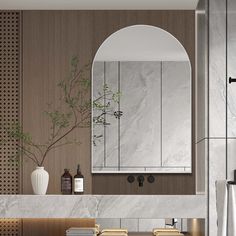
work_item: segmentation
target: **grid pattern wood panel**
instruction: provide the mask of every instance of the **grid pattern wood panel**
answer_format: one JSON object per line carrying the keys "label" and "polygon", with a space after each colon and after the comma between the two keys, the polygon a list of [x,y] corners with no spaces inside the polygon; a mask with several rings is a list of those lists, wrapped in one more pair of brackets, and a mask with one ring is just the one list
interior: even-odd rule
{"label": "grid pattern wood panel", "polygon": [[3,236],[20,236],[21,220],[19,219],[1,219],[0,222],[0,235]]}
{"label": "grid pattern wood panel", "polygon": [[[17,153],[17,142],[8,140],[7,139],[5,127],[9,124],[19,122],[19,104],[20,82],[20,12],[16,11],[0,11],[0,140],[5,139],[8,141],[4,142],[0,145],[0,194],[15,194],[19,193],[19,172],[18,163],[14,161],[12,157]],[[21,236],[21,219],[0,219],[0,236]]]}
{"label": "grid pattern wood panel", "polygon": [[[6,138],[6,132],[5,127],[12,123],[15,123],[19,121],[19,91],[20,65],[20,38],[19,34],[20,26],[20,13],[13,11],[0,11],[0,119],[1,123],[0,130],[0,134],[1,140]],[[17,142],[8,140],[0,146],[0,194],[15,194],[19,192],[18,174],[18,163],[14,161],[12,157],[16,154],[17,150]]]}

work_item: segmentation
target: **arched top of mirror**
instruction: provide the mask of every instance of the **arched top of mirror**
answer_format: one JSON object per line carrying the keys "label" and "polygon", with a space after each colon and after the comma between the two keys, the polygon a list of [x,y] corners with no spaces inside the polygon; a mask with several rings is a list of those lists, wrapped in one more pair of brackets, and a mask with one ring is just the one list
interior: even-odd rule
{"label": "arched top of mirror", "polygon": [[183,46],[173,35],[166,31],[160,28],[154,26],[148,25],[133,25],[121,29],[117,31],[108,37],[102,44],[99,48],[94,58],[94,61],[189,61],[188,54]]}
{"label": "arched top of mirror", "polygon": [[96,103],[92,111],[93,122],[92,129],[92,173],[192,173],[192,116],[191,112],[192,96],[192,87],[191,64],[187,53],[184,47],[172,34],[158,27],[147,25],[134,25],[119,30],[111,35],[102,43],[95,56],[92,69],[92,101]]}

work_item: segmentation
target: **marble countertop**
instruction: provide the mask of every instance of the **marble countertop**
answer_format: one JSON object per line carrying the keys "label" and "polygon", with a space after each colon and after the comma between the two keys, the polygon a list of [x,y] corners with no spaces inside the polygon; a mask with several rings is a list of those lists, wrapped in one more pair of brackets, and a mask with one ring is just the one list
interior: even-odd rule
{"label": "marble countertop", "polygon": [[2,195],[0,198],[0,218],[157,218],[205,218],[206,214],[206,199],[204,195]]}

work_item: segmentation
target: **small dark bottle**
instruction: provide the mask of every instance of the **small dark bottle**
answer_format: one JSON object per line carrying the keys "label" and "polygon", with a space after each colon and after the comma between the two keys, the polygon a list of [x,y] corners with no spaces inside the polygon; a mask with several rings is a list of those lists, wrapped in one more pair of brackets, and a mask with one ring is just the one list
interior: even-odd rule
{"label": "small dark bottle", "polygon": [[84,177],[81,172],[80,169],[80,165],[78,165],[77,169],[77,173],[74,177],[74,194],[83,194],[84,190]]}
{"label": "small dark bottle", "polygon": [[69,172],[69,169],[64,169],[64,173],[61,177],[61,190],[62,194],[72,194],[72,177]]}

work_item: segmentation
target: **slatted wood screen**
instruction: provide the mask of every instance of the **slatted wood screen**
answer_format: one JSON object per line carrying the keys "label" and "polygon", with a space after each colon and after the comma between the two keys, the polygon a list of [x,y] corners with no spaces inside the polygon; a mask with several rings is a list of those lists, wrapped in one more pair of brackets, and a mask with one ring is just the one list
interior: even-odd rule
{"label": "slatted wood screen", "polygon": [[[12,11],[0,11],[0,140],[5,139],[6,137],[6,131],[4,127],[11,123],[19,121],[19,109],[20,77],[20,12]],[[19,172],[18,163],[12,160],[12,156],[16,155],[17,149],[17,142],[9,141],[0,145],[0,194],[15,194],[19,193]],[[0,219],[0,236],[20,236],[21,223],[20,219]]]}
{"label": "slatted wood screen", "polygon": [[[19,122],[19,91],[20,65],[20,42],[19,33],[20,17],[19,12],[12,12],[0,12],[0,116],[1,124],[0,129],[1,140],[6,138],[6,132],[5,127],[10,124],[15,122]],[[14,194],[19,192],[18,175],[18,163],[14,161],[12,157],[16,154],[17,150],[17,143],[12,141],[6,140],[8,141],[0,146],[0,194]]]}

